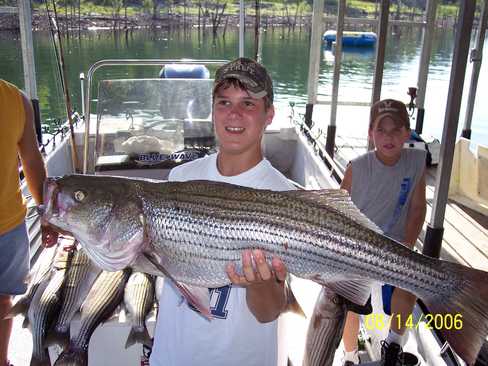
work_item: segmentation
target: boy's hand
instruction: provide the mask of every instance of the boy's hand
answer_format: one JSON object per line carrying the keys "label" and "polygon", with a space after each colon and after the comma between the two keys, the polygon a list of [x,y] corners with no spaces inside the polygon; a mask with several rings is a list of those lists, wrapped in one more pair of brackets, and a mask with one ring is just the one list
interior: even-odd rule
{"label": "boy's hand", "polygon": [[259,250],[245,250],[242,254],[242,274],[238,274],[235,269],[235,265],[233,263],[229,263],[226,268],[227,273],[233,284],[246,287],[252,285],[261,284],[272,279],[279,282],[284,282],[287,274],[287,270],[283,262],[278,257],[273,257],[271,267],[267,262],[263,251]]}
{"label": "boy's hand", "polygon": [[267,262],[264,253],[260,250],[245,250],[242,254],[242,274],[237,274],[234,263],[229,263],[226,268],[227,273],[233,284],[246,287],[246,299],[249,309],[258,321],[262,323],[273,321],[284,311],[287,303],[287,299],[285,287],[285,281],[287,274],[287,269],[283,262],[277,257],[272,258],[271,267]]}

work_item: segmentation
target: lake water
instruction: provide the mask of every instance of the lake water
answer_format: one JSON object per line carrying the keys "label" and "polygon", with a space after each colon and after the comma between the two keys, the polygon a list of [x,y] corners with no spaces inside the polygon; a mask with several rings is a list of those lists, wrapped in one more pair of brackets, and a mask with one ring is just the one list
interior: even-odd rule
{"label": "lake water", "polygon": [[[237,29],[228,29],[225,39],[221,37],[214,40],[210,35],[204,36],[195,31],[138,30],[127,34],[103,30],[82,32],[81,37],[73,37],[64,42],[65,60],[69,77],[69,86],[74,108],[81,111],[79,73],[86,72],[91,64],[100,59],[115,58],[159,58],[232,59],[238,55]],[[276,28],[263,33],[263,63],[270,69],[274,82],[278,115],[287,115],[289,102],[295,102],[298,112],[303,112],[306,101],[307,77],[309,49],[309,35],[305,30],[290,32],[286,29]],[[382,92],[382,98],[392,97],[408,102],[407,87],[416,86],[422,38],[422,29],[414,27],[404,27],[390,32],[387,43]],[[425,106],[424,134],[441,138],[449,83],[454,37],[454,32],[450,30],[438,30],[434,38]],[[63,117],[65,113],[55,56],[49,33],[37,31],[34,36],[38,91],[43,119],[51,117]],[[374,50],[356,50],[344,51],[340,83],[339,100],[370,102],[374,67]],[[0,31],[0,77],[23,87],[22,65],[19,35]],[[488,108],[482,103],[488,92],[488,45],[483,51],[485,62],[481,70],[472,124],[472,142],[488,145]],[[340,107],[337,114],[338,131],[366,131],[368,118],[366,108],[359,112],[353,108]],[[323,49],[319,80],[319,100],[330,100],[333,70],[332,53]],[[154,77],[160,71],[156,67],[147,69],[135,68],[111,69],[96,74],[100,79],[123,75],[127,77]],[[471,73],[469,64],[465,79],[463,104],[459,121],[461,130],[464,121],[465,109]],[[324,109],[323,117],[319,112],[313,115],[325,127],[329,118]],[[249,35],[246,44],[246,55],[253,55],[253,43]]]}

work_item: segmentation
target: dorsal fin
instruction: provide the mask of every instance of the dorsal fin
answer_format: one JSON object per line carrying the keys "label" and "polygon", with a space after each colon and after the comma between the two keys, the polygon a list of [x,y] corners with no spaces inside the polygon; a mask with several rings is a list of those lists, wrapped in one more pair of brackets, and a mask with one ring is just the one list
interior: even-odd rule
{"label": "dorsal fin", "polygon": [[283,193],[308,202],[315,205],[321,206],[338,211],[345,216],[350,219],[361,225],[381,234],[383,234],[382,230],[373,222],[362,213],[353,203],[348,192],[343,189],[325,189],[323,190],[303,190],[287,191]]}

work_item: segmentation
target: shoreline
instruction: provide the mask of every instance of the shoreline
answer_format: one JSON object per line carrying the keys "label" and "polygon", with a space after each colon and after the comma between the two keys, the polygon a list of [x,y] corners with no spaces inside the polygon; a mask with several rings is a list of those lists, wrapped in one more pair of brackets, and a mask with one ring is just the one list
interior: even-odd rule
{"label": "shoreline", "polygon": [[[155,18],[149,14],[142,13],[126,17],[122,14],[116,17],[110,15],[94,14],[82,14],[79,19],[77,14],[70,16],[63,12],[58,12],[59,27],[64,32],[69,31],[105,29],[122,30],[148,29],[195,28],[199,28],[207,30],[214,30],[212,14],[202,16],[183,14],[177,12],[162,15]],[[302,27],[311,28],[311,14],[304,14],[296,16],[270,15],[261,15],[261,24],[264,29],[276,27],[298,28]],[[0,14],[0,31],[19,31],[19,22],[17,13]],[[33,9],[32,14],[32,27],[34,31],[50,30],[45,10]],[[374,31],[372,23],[375,17],[362,16],[355,18],[355,22],[346,22],[349,30],[363,30]],[[228,27],[237,27],[239,23],[239,14],[223,14],[216,26],[217,31],[224,30]],[[408,14],[402,14],[401,20],[406,23],[400,26],[418,25],[419,19]],[[436,19],[437,27],[453,27],[457,20],[453,18]],[[255,16],[246,14],[246,28],[254,30]],[[325,26],[335,27],[335,21],[324,21]]]}

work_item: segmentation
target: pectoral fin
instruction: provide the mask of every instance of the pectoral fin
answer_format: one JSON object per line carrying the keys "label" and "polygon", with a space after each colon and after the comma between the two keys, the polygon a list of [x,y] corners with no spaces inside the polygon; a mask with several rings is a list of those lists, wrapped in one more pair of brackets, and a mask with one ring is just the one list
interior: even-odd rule
{"label": "pectoral fin", "polygon": [[146,259],[150,262],[161,272],[162,272],[167,279],[171,280],[175,287],[180,291],[181,295],[185,298],[187,302],[193,306],[204,316],[211,321],[212,317],[210,310],[210,297],[209,292],[207,288],[192,286],[184,284],[175,280],[169,272],[150,254],[144,252],[143,254]]}

